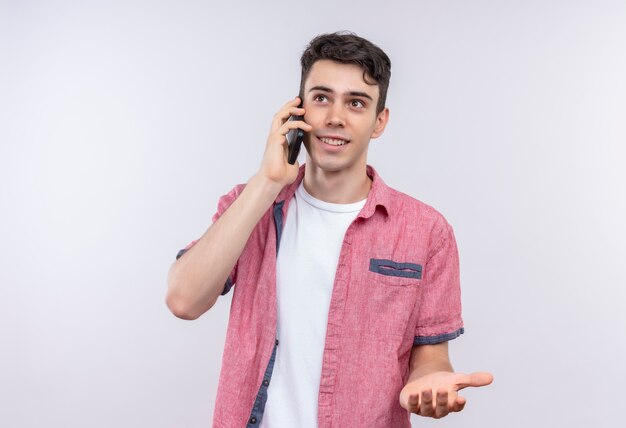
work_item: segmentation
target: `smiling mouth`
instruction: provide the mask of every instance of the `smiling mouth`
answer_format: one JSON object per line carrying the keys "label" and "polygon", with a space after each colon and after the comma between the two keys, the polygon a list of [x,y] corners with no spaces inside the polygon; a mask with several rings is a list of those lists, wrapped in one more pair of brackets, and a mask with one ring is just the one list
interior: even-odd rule
{"label": "smiling mouth", "polygon": [[340,146],[344,145],[348,143],[348,141],[340,139],[328,138],[324,137],[320,137],[319,139],[326,144],[332,145],[335,146]]}

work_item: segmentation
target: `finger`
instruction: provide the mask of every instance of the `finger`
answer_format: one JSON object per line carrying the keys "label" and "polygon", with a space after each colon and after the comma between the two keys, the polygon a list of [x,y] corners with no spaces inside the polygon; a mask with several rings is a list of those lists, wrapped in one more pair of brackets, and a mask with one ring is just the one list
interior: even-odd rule
{"label": "finger", "polygon": [[410,394],[407,401],[407,410],[411,412],[411,413],[415,413],[417,414],[419,410],[419,393],[413,393],[415,394]]}
{"label": "finger", "polygon": [[436,397],[435,418],[440,418],[445,416],[449,413],[448,400],[448,390],[438,390]]}
{"label": "finger", "polygon": [[423,416],[433,416],[434,412],[432,392],[431,390],[423,390],[420,398],[419,409],[419,414]]}
{"label": "finger", "polygon": [[459,397],[457,391],[453,390],[449,390],[448,393],[448,410],[453,412],[456,406],[456,401]]}
{"label": "finger", "polygon": [[456,383],[458,389],[462,389],[468,387],[479,387],[488,385],[493,382],[493,375],[487,372],[475,372],[468,375],[460,375],[460,379]]}
{"label": "finger", "polygon": [[276,118],[277,116],[280,120],[279,125],[280,125],[286,121],[292,116],[303,116],[306,110],[302,107],[296,107],[292,106],[288,108],[289,109],[279,111],[275,117]]}
{"label": "finger", "polygon": [[301,98],[297,97],[284,104],[281,108],[274,116],[271,128],[271,132],[277,129],[292,115],[303,115],[304,109],[298,107]]}
{"label": "finger", "polygon": [[286,140],[286,136],[290,130],[299,128],[304,130],[306,132],[310,132],[312,129],[312,127],[306,123],[302,121],[288,121],[283,124],[276,130],[271,133],[268,139],[272,144],[281,145],[285,144]]}
{"label": "finger", "polygon": [[282,135],[286,135],[290,130],[298,128],[304,130],[302,131],[308,132],[312,131],[313,127],[305,122],[296,120],[290,120],[292,121],[287,121],[281,125],[277,132]]}
{"label": "finger", "polygon": [[451,411],[454,412],[458,412],[462,411],[465,406],[466,402],[466,398],[459,396],[457,396],[453,403]]}

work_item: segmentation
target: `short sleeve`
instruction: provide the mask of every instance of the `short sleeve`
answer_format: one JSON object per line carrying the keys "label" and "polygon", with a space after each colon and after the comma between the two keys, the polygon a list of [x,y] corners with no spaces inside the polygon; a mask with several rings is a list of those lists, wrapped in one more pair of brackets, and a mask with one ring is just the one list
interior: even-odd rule
{"label": "short sleeve", "polygon": [[[232,204],[237,198],[245,186],[244,184],[239,184],[226,194],[220,197],[218,201],[217,211],[215,213],[212,218],[212,223],[215,223]],[[222,295],[227,294],[236,282],[238,266],[238,261],[237,261],[226,281]],[[196,244],[197,240],[194,240],[178,252],[176,258],[177,260]]]}
{"label": "short sleeve", "polygon": [[438,237],[433,240],[434,244],[426,262],[424,270],[424,281],[422,285],[424,289],[419,307],[418,318],[415,333],[414,345],[434,344],[444,342],[455,338],[464,332],[463,323],[461,315],[461,301],[458,251],[452,227],[443,219],[438,227],[440,231],[433,234]]}

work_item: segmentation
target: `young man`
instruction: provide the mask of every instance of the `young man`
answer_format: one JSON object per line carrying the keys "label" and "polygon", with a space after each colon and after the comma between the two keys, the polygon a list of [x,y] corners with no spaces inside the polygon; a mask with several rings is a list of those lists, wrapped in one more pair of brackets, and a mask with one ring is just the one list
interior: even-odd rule
{"label": "young man", "polygon": [[[390,60],[380,48],[354,34],[336,33],[315,37],[302,55],[301,96],[286,103],[274,117],[260,169],[245,185],[238,185],[221,198],[211,226],[200,239],[181,251],[170,271],[167,304],[176,316],[193,320],[212,307],[219,295],[234,290],[214,416],[214,427],[410,427],[409,412],[437,418],[462,410],[466,400],[457,393],[463,387],[488,385],[492,380],[490,373],[454,374],[448,356],[447,341],[463,333],[461,313],[457,248],[451,227],[436,210],[387,186],[373,168],[366,163],[369,140],[382,134],[390,116],[385,101],[390,75]],[[295,127],[305,131],[306,165],[288,164],[286,134]],[[291,115],[304,115],[304,121],[288,121]]]}

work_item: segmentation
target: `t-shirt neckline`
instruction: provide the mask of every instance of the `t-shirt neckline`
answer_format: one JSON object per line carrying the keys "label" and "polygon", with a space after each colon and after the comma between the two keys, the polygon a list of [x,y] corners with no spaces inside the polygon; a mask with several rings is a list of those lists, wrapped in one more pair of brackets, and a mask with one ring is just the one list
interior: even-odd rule
{"label": "t-shirt neckline", "polygon": [[310,205],[316,208],[326,211],[340,213],[359,212],[365,205],[367,198],[353,203],[342,204],[326,202],[318,199],[309,194],[304,187],[304,181],[303,179],[297,189],[297,195]]}

